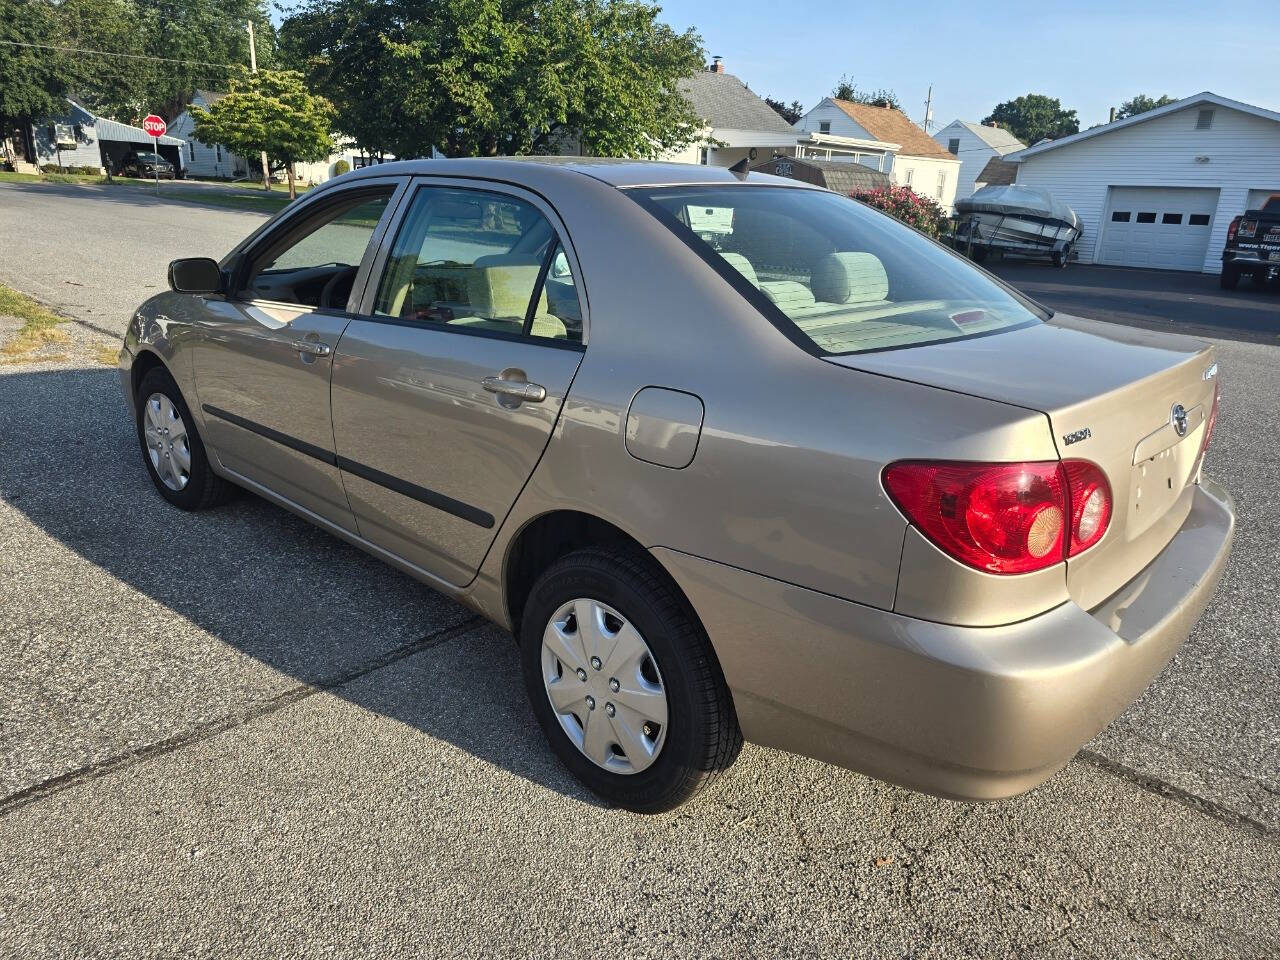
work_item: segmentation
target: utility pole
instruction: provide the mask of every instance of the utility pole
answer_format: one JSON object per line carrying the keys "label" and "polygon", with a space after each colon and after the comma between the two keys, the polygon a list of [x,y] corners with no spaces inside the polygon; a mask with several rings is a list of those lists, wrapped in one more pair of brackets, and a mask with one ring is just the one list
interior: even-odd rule
{"label": "utility pole", "polygon": [[932,110],[931,106],[932,94],[932,84],[929,85],[925,107],[924,121],[921,127],[928,133],[932,124]]}
{"label": "utility pole", "polygon": [[[257,74],[255,40],[253,23],[249,20],[247,27],[249,38],[249,46],[251,73]],[[264,149],[261,154],[261,165],[264,190],[270,190],[270,184],[269,165],[267,155]]]}

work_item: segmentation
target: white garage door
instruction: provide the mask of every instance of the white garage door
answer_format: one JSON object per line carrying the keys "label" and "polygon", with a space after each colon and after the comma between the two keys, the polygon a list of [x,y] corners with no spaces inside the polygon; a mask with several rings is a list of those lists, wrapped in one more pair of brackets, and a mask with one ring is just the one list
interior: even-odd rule
{"label": "white garage door", "polygon": [[1109,200],[1102,231],[1098,262],[1117,265],[1200,271],[1204,265],[1214,212],[1218,204],[1219,189],[1181,188],[1144,188],[1111,186],[1108,192]]}

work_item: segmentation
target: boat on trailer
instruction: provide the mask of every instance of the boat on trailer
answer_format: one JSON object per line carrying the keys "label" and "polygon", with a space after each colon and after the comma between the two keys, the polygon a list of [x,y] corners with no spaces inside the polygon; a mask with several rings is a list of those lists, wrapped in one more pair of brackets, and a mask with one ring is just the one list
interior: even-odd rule
{"label": "boat on trailer", "polygon": [[956,222],[952,237],[953,246],[975,260],[982,261],[991,253],[1028,257],[1048,257],[1056,266],[1065,266],[1082,231],[1082,223],[1073,209],[1053,198],[1047,191],[1016,185],[984,187],[965,199],[956,202]]}

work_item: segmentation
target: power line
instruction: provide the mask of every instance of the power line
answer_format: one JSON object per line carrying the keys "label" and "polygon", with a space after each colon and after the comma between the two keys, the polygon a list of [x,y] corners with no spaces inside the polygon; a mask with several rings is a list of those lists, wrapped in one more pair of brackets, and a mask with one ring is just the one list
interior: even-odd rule
{"label": "power line", "polygon": [[227,69],[243,69],[242,65],[225,64],[203,61],[120,53],[71,47],[4,40],[0,40],[0,44],[28,48],[51,50],[63,52],[95,55],[128,59],[155,61],[196,66],[217,67]]}

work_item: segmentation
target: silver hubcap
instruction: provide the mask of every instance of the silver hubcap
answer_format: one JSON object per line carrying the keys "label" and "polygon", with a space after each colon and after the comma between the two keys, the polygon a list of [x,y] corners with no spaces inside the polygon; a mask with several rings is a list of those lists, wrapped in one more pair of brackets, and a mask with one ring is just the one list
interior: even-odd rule
{"label": "silver hubcap", "polygon": [[545,628],[542,649],[542,671],[549,702],[567,736],[583,754],[599,766],[614,773],[631,774],[644,770],[656,760],[666,739],[668,708],[664,685],[651,652],[640,633],[613,608],[592,599],[578,599],[562,605]]}
{"label": "silver hubcap", "polygon": [[174,491],[182,491],[190,480],[191,456],[187,430],[181,415],[168,397],[161,393],[154,393],[147,398],[144,407],[144,436],[149,457],[154,470],[166,487]]}

